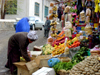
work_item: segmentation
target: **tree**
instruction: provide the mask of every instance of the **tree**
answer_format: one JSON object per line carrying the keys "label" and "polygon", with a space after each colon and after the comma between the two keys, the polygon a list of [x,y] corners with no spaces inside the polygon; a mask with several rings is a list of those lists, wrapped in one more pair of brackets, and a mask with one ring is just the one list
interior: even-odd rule
{"label": "tree", "polygon": [[4,19],[5,18],[5,14],[16,14],[17,12],[17,0],[1,0],[1,19]]}
{"label": "tree", "polygon": [[4,8],[5,4],[5,0],[1,0],[1,19],[4,19],[5,17],[5,9]]}

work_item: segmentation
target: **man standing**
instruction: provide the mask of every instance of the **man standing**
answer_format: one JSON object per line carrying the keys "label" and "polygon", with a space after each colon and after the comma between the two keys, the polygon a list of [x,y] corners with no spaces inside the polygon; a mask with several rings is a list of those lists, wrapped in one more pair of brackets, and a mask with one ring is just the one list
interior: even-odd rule
{"label": "man standing", "polygon": [[49,33],[51,25],[50,27],[50,25],[51,21],[47,18],[49,17],[46,17],[46,20],[44,28],[44,37],[47,37],[48,38]]}
{"label": "man standing", "polygon": [[12,74],[17,72],[15,70],[18,68],[12,63],[16,62],[19,62],[20,60],[20,56],[22,55],[27,62],[30,61],[31,61],[31,60],[28,55],[27,51],[27,47],[29,44],[30,43],[31,43],[36,40],[38,39],[38,37],[35,31],[30,31],[29,33],[25,32],[22,32],[16,33],[10,37],[9,41],[8,42],[8,51],[7,58],[8,60],[6,65],[4,66],[7,68],[9,68]]}

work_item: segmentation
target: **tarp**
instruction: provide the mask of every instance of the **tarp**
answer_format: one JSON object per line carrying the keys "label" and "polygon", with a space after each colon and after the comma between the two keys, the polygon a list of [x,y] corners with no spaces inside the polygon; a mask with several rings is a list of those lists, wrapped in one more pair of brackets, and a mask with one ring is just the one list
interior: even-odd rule
{"label": "tarp", "polygon": [[19,21],[16,26],[16,33],[19,32],[29,32],[30,30],[30,26],[28,22],[30,20],[26,17],[25,17],[20,20]]}

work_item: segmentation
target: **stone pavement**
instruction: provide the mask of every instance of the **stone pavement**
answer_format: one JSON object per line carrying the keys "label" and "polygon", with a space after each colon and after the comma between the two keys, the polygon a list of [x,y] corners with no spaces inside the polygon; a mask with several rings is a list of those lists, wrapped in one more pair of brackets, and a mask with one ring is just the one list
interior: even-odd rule
{"label": "stone pavement", "polygon": [[[6,64],[7,60],[7,48],[9,37],[15,33],[15,31],[13,30],[0,30],[0,75],[11,75],[9,69],[5,68],[4,65]],[[39,37],[37,41],[36,41],[31,44],[29,44],[29,50],[33,50],[33,47],[36,46],[41,46],[45,44],[46,44],[47,40],[47,38],[42,37],[44,36],[44,32],[39,30],[37,30],[38,37]],[[57,27],[57,29],[61,31],[62,29],[60,24],[58,24]]]}
{"label": "stone pavement", "polygon": [[[15,33],[15,31],[5,31],[1,30],[3,31],[0,30],[0,75],[11,75],[8,69],[3,66],[6,64],[7,60],[7,49],[8,41],[9,37]],[[46,44],[47,38],[42,37],[44,36],[43,33],[45,32],[38,30],[37,29],[38,38],[39,36],[38,40],[30,44],[29,45],[29,50],[33,50],[33,48],[36,44],[36,46],[40,46]]]}

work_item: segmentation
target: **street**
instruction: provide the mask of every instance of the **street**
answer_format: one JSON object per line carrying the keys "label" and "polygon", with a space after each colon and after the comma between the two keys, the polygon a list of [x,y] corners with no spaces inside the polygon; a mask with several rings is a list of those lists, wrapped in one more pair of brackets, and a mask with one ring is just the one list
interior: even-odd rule
{"label": "street", "polygon": [[[0,31],[0,75],[11,75],[8,69],[7,69],[3,66],[6,64],[7,58],[7,48],[9,37],[15,33],[15,31],[2,31],[4,30]],[[40,46],[45,44],[47,40],[48,39],[43,37],[44,35],[43,31],[37,30],[36,29],[38,36],[38,40],[34,42],[29,45],[29,50],[33,50],[33,47],[36,46]]]}

